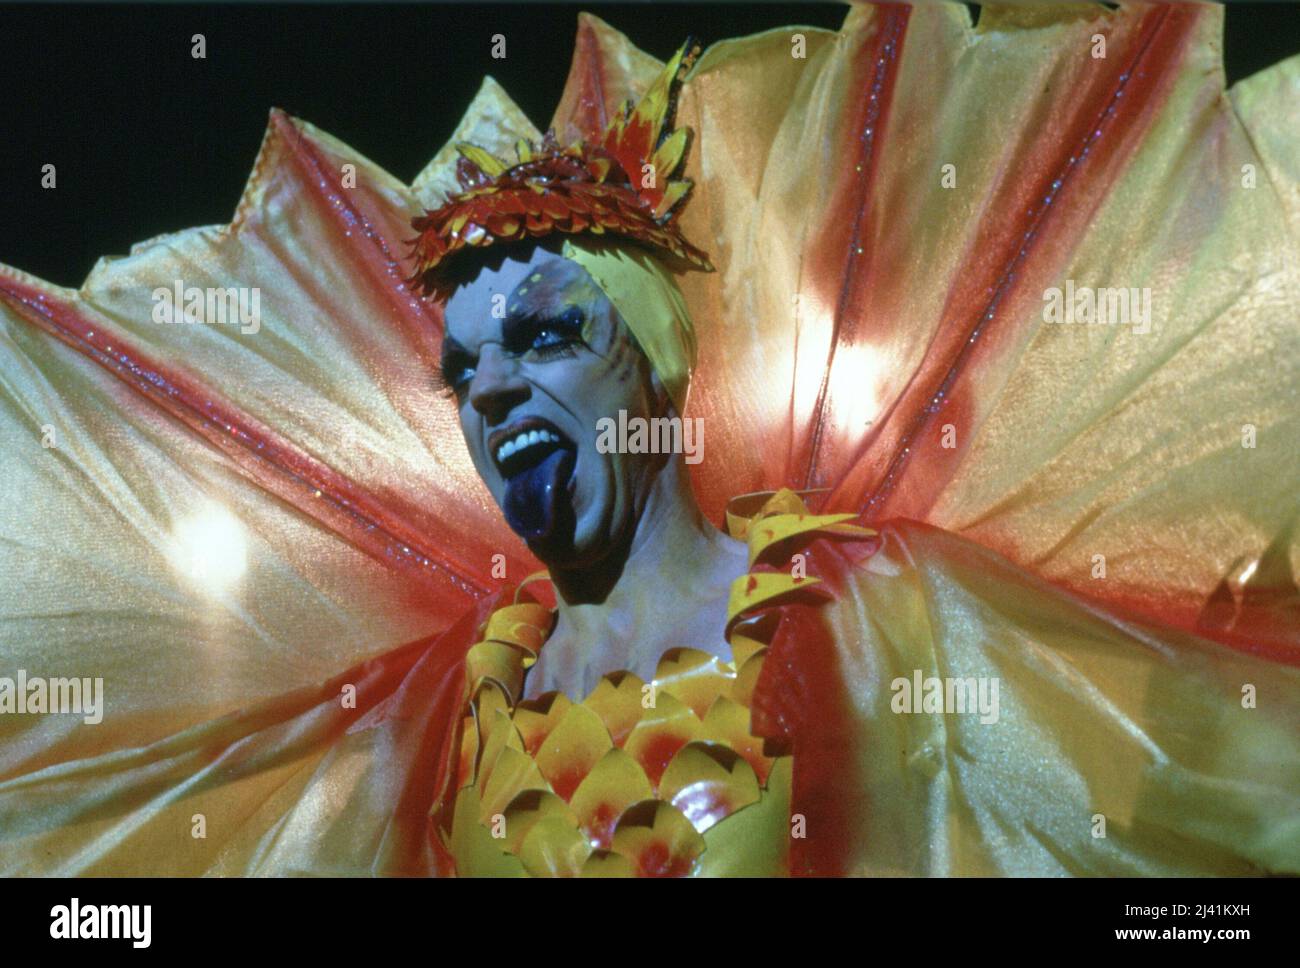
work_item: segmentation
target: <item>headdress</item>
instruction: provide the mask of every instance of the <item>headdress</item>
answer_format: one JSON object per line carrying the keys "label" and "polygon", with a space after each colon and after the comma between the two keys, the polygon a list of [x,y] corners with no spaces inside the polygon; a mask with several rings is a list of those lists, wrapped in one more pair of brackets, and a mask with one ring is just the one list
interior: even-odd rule
{"label": "headdress", "polygon": [[419,232],[412,254],[418,267],[411,281],[424,294],[446,299],[451,289],[443,273],[448,259],[467,247],[480,248],[503,242],[545,237],[555,233],[601,235],[633,241],[671,258],[682,268],[714,269],[706,254],[685,240],[676,221],[692,182],[675,177],[683,163],[689,138],[688,129],[671,129],[677,90],[698,51],[689,40],[671,59],[634,108],[629,101],[597,140],[578,140],[563,148],[549,130],[538,145],[521,138],[516,144],[517,163],[512,164],[473,144],[458,143],[457,178],[462,190],[411,223]]}

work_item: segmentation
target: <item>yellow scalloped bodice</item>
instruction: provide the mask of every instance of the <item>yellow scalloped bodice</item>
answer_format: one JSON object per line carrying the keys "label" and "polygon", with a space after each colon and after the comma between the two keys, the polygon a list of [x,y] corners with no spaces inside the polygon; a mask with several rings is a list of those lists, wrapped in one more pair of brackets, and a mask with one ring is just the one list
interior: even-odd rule
{"label": "yellow scalloped bodice", "polygon": [[[742,575],[733,586],[728,613],[732,662],[692,649],[672,649],[662,657],[650,683],[624,671],[606,675],[591,694],[577,702],[560,693],[522,701],[524,680],[553,624],[552,611],[534,602],[516,602],[493,612],[466,658],[468,699],[455,787],[458,792],[443,836],[461,876],[770,876],[788,873],[792,757],[771,755],[751,732],[751,701],[767,650],[761,618],[746,618],[748,611],[771,604],[818,579],[768,572]],[[811,516],[791,491],[736,500],[732,506],[753,514],[728,513],[728,529],[749,541],[751,565],[769,548],[815,531],[872,533],[844,523],[851,515]]]}

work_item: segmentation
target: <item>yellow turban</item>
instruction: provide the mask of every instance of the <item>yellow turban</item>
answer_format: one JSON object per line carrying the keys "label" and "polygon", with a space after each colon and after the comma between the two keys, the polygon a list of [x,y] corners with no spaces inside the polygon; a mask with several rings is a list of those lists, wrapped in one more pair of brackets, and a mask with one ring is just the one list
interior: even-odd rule
{"label": "yellow turban", "polygon": [[684,414],[690,379],[696,360],[696,342],[693,326],[682,295],[671,273],[659,259],[640,247],[585,237],[567,237],[563,244],[562,255],[583,266],[618,311],[647,356],[652,367],[663,383],[679,415]]}

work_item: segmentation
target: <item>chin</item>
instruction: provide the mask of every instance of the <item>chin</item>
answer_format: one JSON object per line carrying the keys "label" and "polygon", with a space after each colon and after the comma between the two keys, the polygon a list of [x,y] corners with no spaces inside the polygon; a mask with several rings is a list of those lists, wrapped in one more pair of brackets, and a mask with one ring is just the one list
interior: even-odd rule
{"label": "chin", "polygon": [[612,480],[603,487],[589,490],[579,482],[574,494],[572,528],[555,536],[547,546],[538,545],[531,550],[549,565],[570,570],[588,567],[602,561],[617,544],[620,536],[620,504]]}
{"label": "chin", "polygon": [[[597,501],[584,509],[575,506],[575,519],[572,529],[566,534],[553,536],[558,540],[553,542],[556,546],[547,550],[564,559],[555,563],[567,568],[583,567],[597,561],[604,553],[608,544],[607,535],[609,515],[605,509],[603,501]],[[580,498],[574,504],[581,504]]]}

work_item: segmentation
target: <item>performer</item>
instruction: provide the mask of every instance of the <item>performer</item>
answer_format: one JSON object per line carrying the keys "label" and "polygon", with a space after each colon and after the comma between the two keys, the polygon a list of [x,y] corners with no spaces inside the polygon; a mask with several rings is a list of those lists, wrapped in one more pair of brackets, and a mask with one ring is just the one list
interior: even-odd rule
{"label": "performer", "polygon": [[[8,873],[408,873],[544,875],[1261,873],[1300,870],[1300,681],[1296,635],[1294,411],[1274,403],[1295,378],[1295,236],[1293,59],[1222,97],[1213,7],[986,12],[973,34],[964,7],[854,7],[839,34],[785,28],[655,63],[599,21],[584,16],[570,82],[548,135],[539,134],[489,81],[449,144],[409,190],[310,127],[276,116],[233,226],[162,238],[96,270],[79,295],[4,273],[5,435],[16,443],[6,569],[33,597],[5,599],[6,667],[105,679],[104,723],[6,717],[0,817]],[[268,313],[255,335],[141,313],[169,278],[188,288],[259,286]],[[1130,319],[1105,320],[1076,290],[1133,290]],[[1088,322],[1049,318],[1056,288]],[[705,428],[697,465],[683,451],[691,419]],[[414,216],[414,274],[397,246]],[[641,443],[608,442],[620,425],[642,429]]]}

